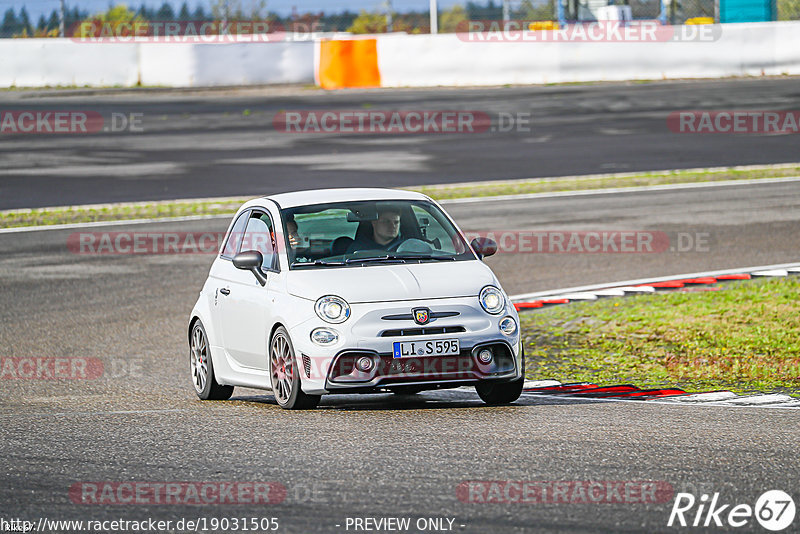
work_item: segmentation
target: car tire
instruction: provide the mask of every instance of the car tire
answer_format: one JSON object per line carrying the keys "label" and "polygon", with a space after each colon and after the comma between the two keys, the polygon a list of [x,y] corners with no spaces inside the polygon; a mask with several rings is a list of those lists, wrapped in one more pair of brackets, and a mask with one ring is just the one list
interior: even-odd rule
{"label": "car tire", "polygon": [[283,326],[277,328],[270,341],[269,348],[269,366],[272,391],[279,406],[284,409],[291,410],[312,409],[316,407],[320,400],[320,395],[309,395],[302,391],[300,375],[296,361],[295,354],[289,335]]}
{"label": "car tire", "polygon": [[497,383],[491,382],[481,382],[476,385],[476,390],[480,398],[487,404],[492,405],[508,404],[517,400],[520,396],[523,388],[525,377],[525,361],[524,344],[521,349],[522,377],[512,382]]}
{"label": "car tire", "polygon": [[218,383],[215,376],[208,338],[202,322],[198,319],[192,327],[189,341],[190,355],[190,372],[196,394],[201,400],[227,400],[232,396],[235,386],[225,386]]}
{"label": "car tire", "polygon": [[523,388],[524,378],[521,378],[512,382],[495,383],[490,381],[478,383],[475,387],[479,396],[486,404],[493,405],[509,404],[517,400],[520,396]]}

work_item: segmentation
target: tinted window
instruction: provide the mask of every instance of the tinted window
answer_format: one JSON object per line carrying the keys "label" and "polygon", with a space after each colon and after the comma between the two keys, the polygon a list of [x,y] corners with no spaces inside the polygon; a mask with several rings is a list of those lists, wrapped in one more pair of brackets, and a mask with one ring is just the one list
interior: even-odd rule
{"label": "tinted window", "polygon": [[222,253],[222,257],[232,258],[238,251],[249,215],[249,210],[242,213],[237,219],[232,228],[230,233],[227,238]]}
{"label": "tinted window", "polygon": [[253,211],[247,222],[239,250],[241,252],[253,250],[261,253],[263,257],[262,267],[268,269],[273,269],[276,264],[276,252],[274,233],[272,223],[270,218],[267,214],[257,211]]}
{"label": "tinted window", "polygon": [[455,261],[475,259],[466,244],[445,214],[433,203],[426,201],[357,201],[312,205],[282,210],[283,219],[286,225],[290,268],[315,268],[336,266],[359,265],[364,258],[372,265],[382,257],[389,262]]}

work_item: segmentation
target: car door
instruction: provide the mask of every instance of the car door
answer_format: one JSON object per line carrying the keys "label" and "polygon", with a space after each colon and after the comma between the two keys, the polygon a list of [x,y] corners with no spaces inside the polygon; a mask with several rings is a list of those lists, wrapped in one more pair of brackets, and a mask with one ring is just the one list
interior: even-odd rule
{"label": "car door", "polygon": [[223,345],[232,363],[246,369],[257,370],[268,370],[267,339],[272,315],[269,304],[270,285],[274,285],[274,275],[278,267],[274,227],[272,220],[266,210],[254,209],[248,212],[243,225],[235,224],[235,229],[243,228],[241,238],[234,236],[239,242],[235,249],[236,253],[252,250],[260,252],[264,259],[262,270],[268,280],[265,286],[261,286],[252,272],[238,269],[233,265],[232,256],[222,257],[214,274],[218,284],[217,307],[218,325]]}

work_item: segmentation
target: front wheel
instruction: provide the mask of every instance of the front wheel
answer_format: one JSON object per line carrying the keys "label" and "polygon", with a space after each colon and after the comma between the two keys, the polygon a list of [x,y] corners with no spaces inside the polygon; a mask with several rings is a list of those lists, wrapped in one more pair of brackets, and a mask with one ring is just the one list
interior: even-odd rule
{"label": "front wheel", "polygon": [[190,369],[195,391],[199,398],[203,400],[227,400],[233,395],[234,386],[224,386],[219,384],[216,379],[207,335],[201,322],[197,320],[192,328],[190,339]]}
{"label": "front wheel", "polygon": [[302,391],[299,373],[296,363],[295,354],[288,333],[284,327],[279,327],[274,334],[270,343],[270,374],[273,393],[277,402],[281,408],[289,410],[306,409],[311,409],[317,406],[320,400],[320,395],[308,395]]}
{"label": "front wheel", "polygon": [[481,382],[476,385],[476,390],[479,396],[486,404],[493,405],[508,404],[517,400],[520,396],[523,388],[524,377],[512,382],[497,383],[489,382]]}

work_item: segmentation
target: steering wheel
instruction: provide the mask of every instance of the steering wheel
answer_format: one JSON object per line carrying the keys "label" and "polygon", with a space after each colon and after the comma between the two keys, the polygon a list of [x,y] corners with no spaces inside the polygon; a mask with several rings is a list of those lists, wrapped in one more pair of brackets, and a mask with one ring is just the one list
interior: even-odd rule
{"label": "steering wheel", "polygon": [[400,242],[387,249],[389,251],[404,252],[416,254],[431,254],[433,250],[432,246],[420,239],[410,238]]}

